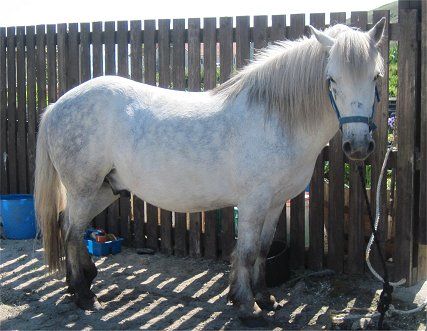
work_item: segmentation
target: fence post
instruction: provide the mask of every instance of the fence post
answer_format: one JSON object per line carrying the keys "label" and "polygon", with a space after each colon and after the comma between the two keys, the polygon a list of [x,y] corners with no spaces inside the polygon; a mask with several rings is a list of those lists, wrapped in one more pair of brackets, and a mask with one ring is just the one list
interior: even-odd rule
{"label": "fence post", "polygon": [[420,123],[421,127],[420,148],[421,155],[420,172],[420,186],[419,207],[418,256],[418,270],[417,281],[422,281],[427,279],[427,196],[427,115],[427,1],[422,1],[421,26],[421,119]]}
{"label": "fence post", "polygon": [[399,10],[399,22],[400,26],[398,71],[399,83],[397,101],[397,142],[399,151],[397,155],[397,184],[396,198],[397,206],[395,230],[395,250],[394,254],[396,266],[395,271],[395,279],[406,278],[408,286],[412,283],[413,270],[414,210],[414,188],[415,160],[416,94],[417,60],[418,51],[416,22],[417,20],[417,10],[405,9]]}

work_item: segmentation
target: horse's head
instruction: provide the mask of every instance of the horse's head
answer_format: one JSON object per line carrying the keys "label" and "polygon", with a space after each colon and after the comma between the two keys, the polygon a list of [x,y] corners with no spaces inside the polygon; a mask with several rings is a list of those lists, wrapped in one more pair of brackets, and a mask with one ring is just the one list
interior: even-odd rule
{"label": "horse's head", "polygon": [[365,160],[374,149],[375,144],[372,138],[372,131],[375,127],[373,120],[375,104],[379,99],[375,81],[383,74],[383,60],[379,52],[378,47],[384,32],[385,18],[382,18],[370,31],[364,32],[352,29],[342,25],[337,25],[323,32],[309,26],[316,38],[329,54],[325,74],[325,78],[332,107],[335,111],[343,134],[342,149],[351,160]]}

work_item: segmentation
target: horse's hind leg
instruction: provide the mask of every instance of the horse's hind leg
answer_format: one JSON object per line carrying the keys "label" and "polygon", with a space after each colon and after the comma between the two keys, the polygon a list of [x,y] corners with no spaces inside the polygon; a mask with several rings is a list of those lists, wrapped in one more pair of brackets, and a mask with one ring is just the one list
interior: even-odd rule
{"label": "horse's hind leg", "polygon": [[267,289],[265,278],[265,273],[266,261],[269,250],[273,240],[278,220],[283,208],[283,204],[277,207],[271,208],[268,212],[263,225],[260,237],[260,253],[255,262],[253,270],[252,286],[257,304],[263,309],[276,309],[278,305],[274,296],[270,295]]}
{"label": "horse's hind leg", "polygon": [[84,232],[92,219],[116,199],[108,185],[103,185],[98,192],[90,197],[80,197],[76,199],[69,197],[66,211],[64,219],[64,227],[66,255],[67,282],[69,286],[68,292],[74,293],[76,305],[84,309],[88,309],[93,307],[99,308],[95,295],[90,289],[93,280],[97,274],[97,270],[95,265],[91,259],[85,246],[82,240]]}

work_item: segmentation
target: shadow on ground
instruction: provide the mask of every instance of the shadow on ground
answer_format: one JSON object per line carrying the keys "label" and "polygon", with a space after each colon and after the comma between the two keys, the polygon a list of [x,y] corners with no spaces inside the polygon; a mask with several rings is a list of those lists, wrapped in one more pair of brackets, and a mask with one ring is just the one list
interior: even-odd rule
{"label": "shadow on ground", "polygon": [[[126,249],[118,255],[99,258],[94,258],[99,272],[92,288],[105,308],[99,311],[83,311],[77,308],[66,293],[64,279],[59,279],[47,274],[42,262],[42,251],[37,244],[33,250],[33,241],[22,241],[2,240],[0,251],[0,278],[1,288],[0,321],[2,330],[13,329],[183,329],[242,329],[243,327],[235,316],[235,310],[226,301],[229,266],[221,262],[197,259],[170,257],[159,254],[152,256],[137,255],[133,249]],[[344,320],[333,324],[329,311],[354,307],[375,308],[378,297],[378,285],[365,278],[361,279],[339,277],[318,279],[303,277],[299,281],[286,284],[272,290],[283,306],[280,311],[267,313],[271,329],[312,329],[349,328],[352,322]],[[421,313],[406,320],[395,318],[390,320],[390,327],[405,329],[425,328],[425,313]]]}

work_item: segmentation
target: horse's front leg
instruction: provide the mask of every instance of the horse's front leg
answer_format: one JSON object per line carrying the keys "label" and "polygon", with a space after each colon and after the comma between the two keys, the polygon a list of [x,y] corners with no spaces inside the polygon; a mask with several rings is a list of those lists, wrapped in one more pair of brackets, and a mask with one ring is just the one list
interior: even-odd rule
{"label": "horse's front leg", "polygon": [[252,280],[252,272],[260,247],[260,235],[265,217],[265,207],[263,208],[258,201],[250,201],[253,203],[247,203],[239,204],[239,213],[238,236],[237,244],[232,257],[232,262],[230,278],[230,285],[229,298],[238,309],[239,317],[244,324],[249,327],[257,327],[265,325],[260,309],[255,302],[253,292],[251,288]]}
{"label": "horse's front leg", "polygon": [[265,273],[266,261],[270,247],[272,243],[279,218],[284,206],[280,204],[269,209],[263,225],[260,237],[260,252],[254,264],[252,282],[252,286],[257,304],[263,309],[278,309],[278,304],[274,296],[271,295],[267,289],[265,278]]}

